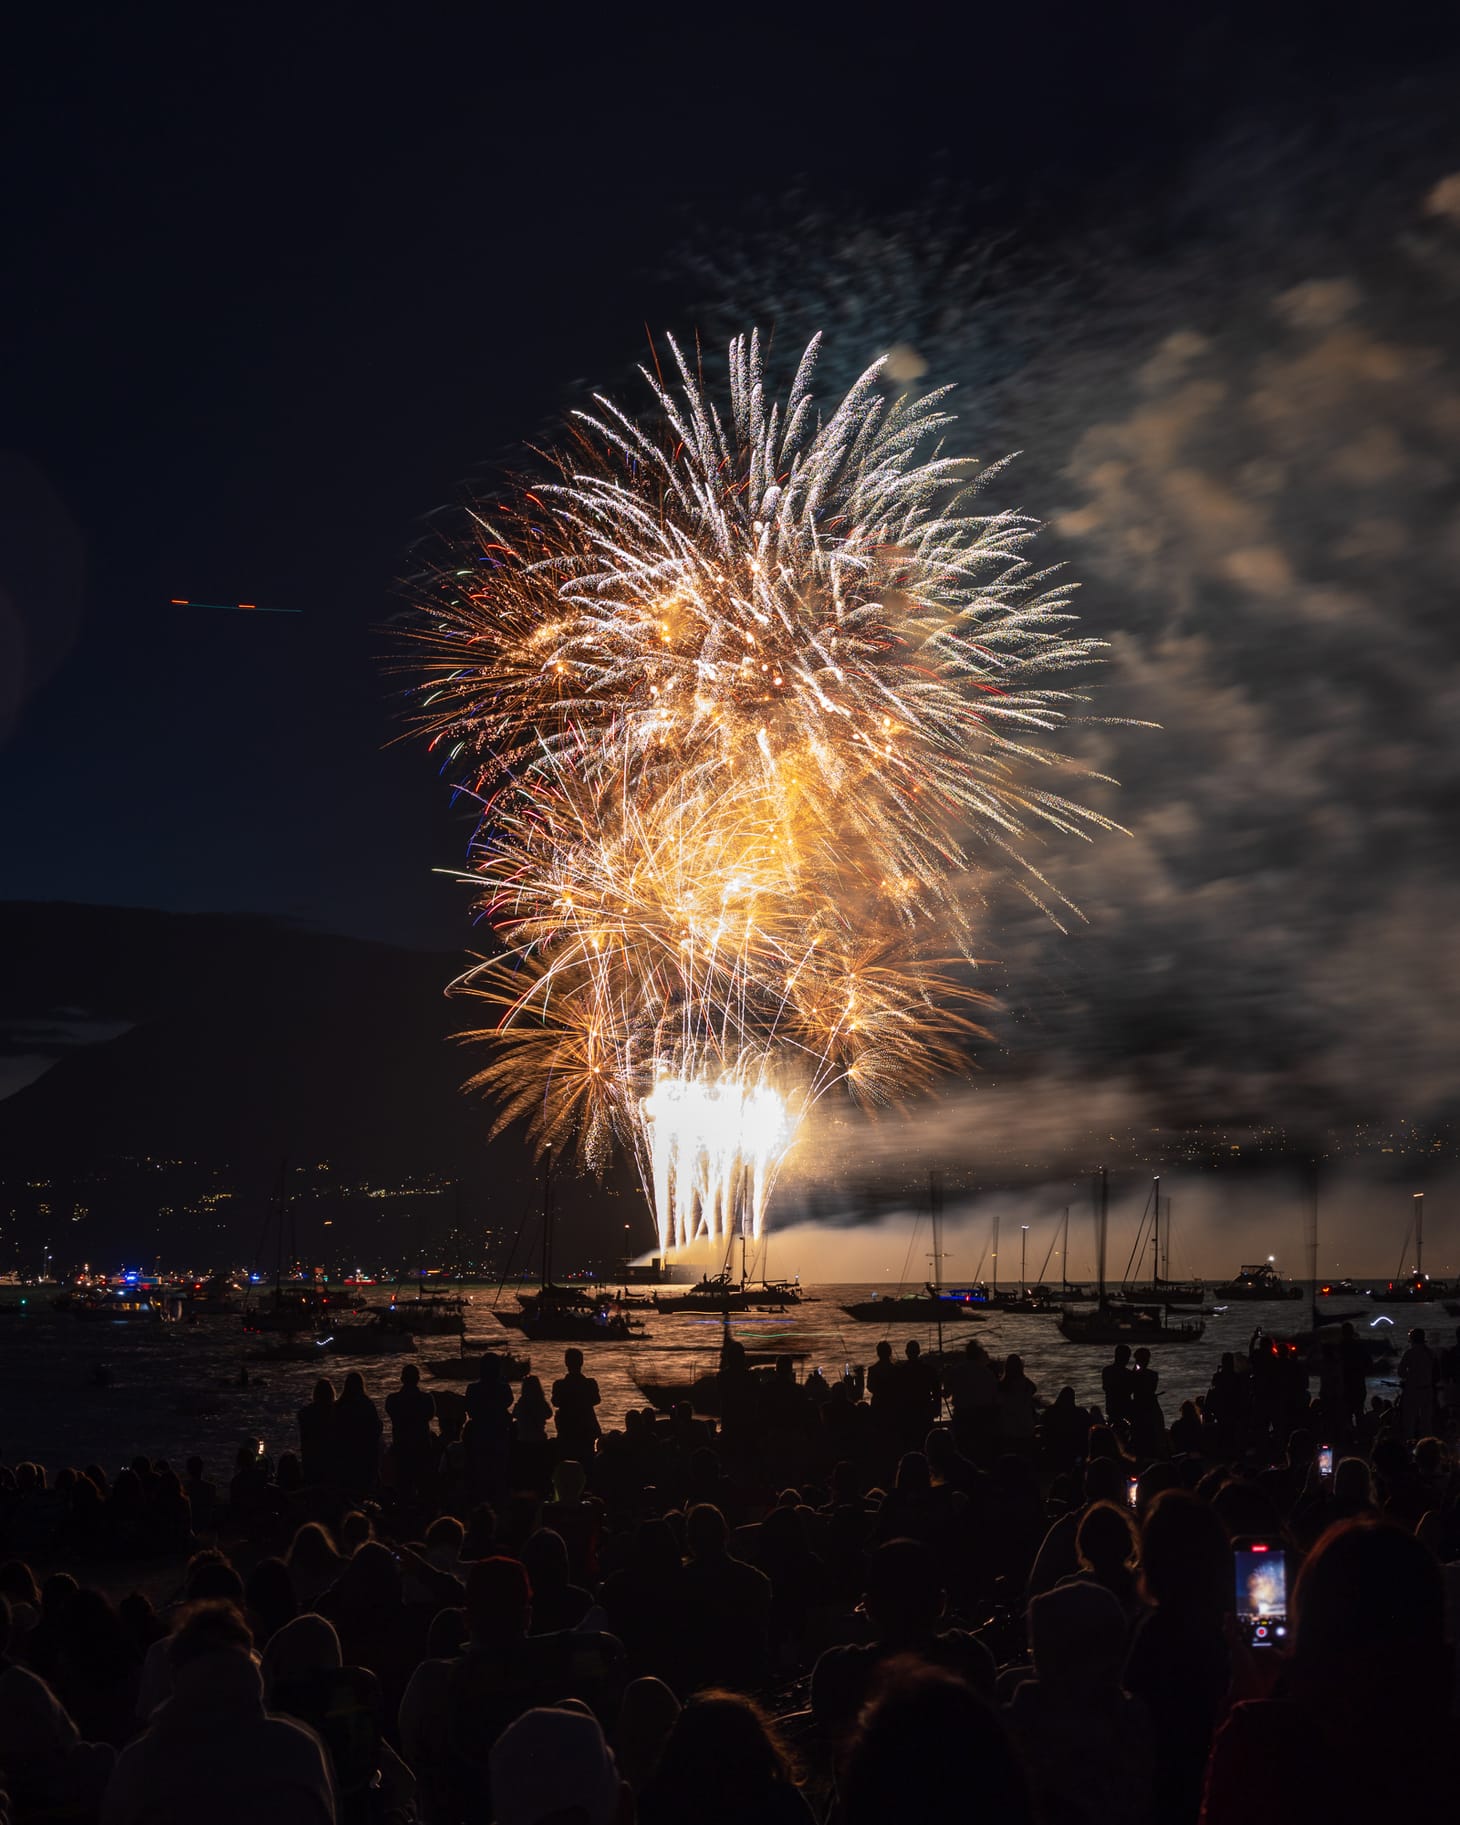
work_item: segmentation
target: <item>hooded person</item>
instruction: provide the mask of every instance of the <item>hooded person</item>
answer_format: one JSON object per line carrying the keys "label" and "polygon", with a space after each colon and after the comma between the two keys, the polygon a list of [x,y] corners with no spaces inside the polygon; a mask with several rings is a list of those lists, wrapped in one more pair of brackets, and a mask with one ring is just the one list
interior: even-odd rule
{"label": "hooded person", "polygon": [[154,1712],[145,1731],[121,1753],[107,1787],[101,1814],[102,1825],[179,1825],[203,1817],[215,1825],[252,1825],[266,1817],[272,1825],[335,1825],[337,1814],[334,1783],[326,1751],[312,1730],[292,1718],[265,1709],[263,1684],[246,1624],[235,1605],[207,1601],[185,1612],[169,1643],[174,1683],[171,1697]]}
{"label": "hooded person", "polygon": [[570,1704],[527,1710],[502,1733],[490,1752],[490,1771],[496,1825],[543,1825],[547,1820],[572,1819],[576,1825],[626,1825],[632,1817],[632,1801],[601,1728],[586,1707]]}
{"label": "hooded person", "polygon": [[1127,1617],[1115,1595],[1092,1580],[1071,1580],[1033,1599],[1029,1607],[1029,1634],[1035,1677],[1018,1684],[1004,1714],[1028,1773],[1038,1816],[1073,1825],[1099,1825],[1107,1819],[1143,1820],[1151,1816],[1154,1753],[1151,1720],[1144,1704],[1122,1690],[1122,1670],[1128,1643]]}
{"label": "hooded person", "polygon": [[624,1649],[611,1635],[578,1630],[532,1635],[532,1588],[523,1564],[499,1554],[472,1565],[466,1585],[467,1642],[461,1654],[423,1660],[412,1677],[399,1707],[399,1737],[403,1754],[421,1782],[424,1815],[431,1825],[483,1824],[494,1817],[490,1748],[521,1715],[540,1707],[555,1707],[569,1696],[601,1702]]}
{"label": "hooded person", "polygon": [[340,1640],[329,1620],[308,1612],[287,1624],[271,1638],[260,1661],[267,1707],[310,1726],[328,1750],[344,1817],[367,1811],[375,1792],[388,1812],[411,1813],[415,1795],[415,1779],[381,1734],[382,1699],[379,1681],[367,1668],[344,1666]]}
{"label": "hooded person", "polygon": [[43,1679],[24,1667],[10,1666],[0,1673],[0,1788],[8,1795],[15,1820],[95,1818],[115,1762],[115,1752],[109,1744],[84,1742],[64,1707]]}
{"label": "hooded person", "polygon": [[644,1676],[631,1681],[625,1688],[613,1737],[613,1748],[618,1769],[636,1793],[641,1792],[653,1773],[681,1710],[680,1702],[668,1685],[654,1676]]}

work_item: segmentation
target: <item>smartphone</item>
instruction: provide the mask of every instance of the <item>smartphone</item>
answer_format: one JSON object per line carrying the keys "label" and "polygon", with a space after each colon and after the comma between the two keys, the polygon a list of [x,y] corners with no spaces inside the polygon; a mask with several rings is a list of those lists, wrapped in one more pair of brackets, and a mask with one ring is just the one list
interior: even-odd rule
{"label": "smartphone", "polygon": [[1333,1447],[1327,1443],[1318,1447],[1317,1461],[1319,1476],[1326,1480],[1332,1478],[1334,1467],[1334,1456]]}
{"label": "smartphone", "polygon": [[1287,1555],[1281,1543],[1273,1540],[1247,1537],[1234,1543],[1235,1611],[1239,1628],[1248,1644],[1256,1649],[1283,1645],[1287,1638]]}
{"label": "smartphone", "polygon": [[1132,1475],[1128,1478],[1127,1491],[1127,1501],[1128,1507],[1134,1510],[1138,1506],[1139,1476]]}

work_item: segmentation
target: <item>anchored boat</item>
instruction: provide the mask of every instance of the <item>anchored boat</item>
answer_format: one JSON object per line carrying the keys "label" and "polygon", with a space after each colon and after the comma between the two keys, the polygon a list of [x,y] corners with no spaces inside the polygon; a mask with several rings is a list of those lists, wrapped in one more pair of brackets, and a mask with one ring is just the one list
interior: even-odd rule
{"label": "anchored boat", "polygon": [[1249,1301],[1297,1300],[1304,1296],[1301,1286],[1282,1280],[1274,1265],[1269,1262],[1242,1266],[1237,1277],[1231,1282],[1219,1285],[1212,1289],[1212,1298],[1226,1302]]}
{"label": "anchored boat", "polygon": [[1205,1326],[1201,1319],[1184,1319],[1174,1323],[1165,1305],[1111,1303],[1105,1291],[1106,1244],[1108,1227],[1108,1171],[1100,1169],[1097,1222],[1098,1303],[1091,1309],[1063,1308],[1059,1321],[1060,1333],[1073,1344],[1110,1345],[1124,1342],[1137,1345],[1158,1342],[1195,1342],[1204,1334]]}

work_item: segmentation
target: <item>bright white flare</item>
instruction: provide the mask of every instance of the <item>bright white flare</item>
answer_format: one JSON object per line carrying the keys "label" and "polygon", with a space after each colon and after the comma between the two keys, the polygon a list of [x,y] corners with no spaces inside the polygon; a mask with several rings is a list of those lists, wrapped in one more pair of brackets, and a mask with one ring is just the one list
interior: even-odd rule
{"label": "bright white flare", "polygon": [[727,1246],[737,1234],[759,1239],[774,1179],[795,1137],[796,1124],[784,1098],[768,1082],[746,1084],[730,1074],[711,1080],[692,1081],[663,1075],[640,1107],[648,1143],[661,1252],[681,1248],[700,1239]]}

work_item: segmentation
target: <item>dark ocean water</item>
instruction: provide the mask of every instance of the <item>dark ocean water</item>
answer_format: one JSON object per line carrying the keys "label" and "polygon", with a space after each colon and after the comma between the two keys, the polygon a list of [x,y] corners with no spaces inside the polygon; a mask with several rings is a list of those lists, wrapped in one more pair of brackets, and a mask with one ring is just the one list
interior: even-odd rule
{"label": "dark ocean water", "polygon": [[[216,1474],[229,1468],[240,1440],[260,1437],[272,1455],[297,1447],[296,1415],[321,1371],[339,1383],[355,1367],[377,1401],[398,1384],[402,1363],[457,1356],[455,1339],[423,1339],[415,1356],[325,1360],[322,1365],[250,1361],[262,1341],[245,1335],[236,1315],[161,1326],[85,1323],[49,1309],[49,1294],[31,1290],[25,1310],[0,1320],[0,1454],[7,1463],[30,1458],[52,1468],[95,1460],[110,1470],[140,1453],[179,1463],[196,1451]],[[804,1368],[819,1365],[830,1378],[849,1364],[870,1362],[879,1338],[889,1336],[898,1355],[906,1338],[936,1344],[933,1326],[853,1323],[839,1307],[871,1296],[873,1287],[808,1287],[806,1302],[784,1314],[753,1314],[734,1320],[734,1331],[752,1350],[805,1352]],[[588,1370],[602,1387],[604,1425],[618,1424],[626,1408],[643,1404],[637,1381],[687,1381],[714,1368],[721,1335],[720,1320],[706,1315],[649,1313],[643,1339],[588,1346]],[[980,1320],[955,1318],[943,1328],[945,1348],[975,1335],[995,1358],[1018,1352],[1042,1396],[1051,1399],[1067,1383],[1085,1404],[1099,1400],[1099,1372],[1110,1350],[1066,1343],[1052,1315],[993,1314]],[[1222,1350],[1244,1350],[1257,1324],[1280,1332],[1306,1323],[1305,1302],[1240,1304],[1208,1320],[1200,1343],[1153,1346],[1166,1419],[1174,1419],[1181,1400],[1206,1389]],[[561,1372],[563,1345],[539,1345],[523,1351],[520,1338],[492,1316],[496,1287],[473,1288],[468,1340],[526,1353],[545,1385]],[[1365,1307],[1364,1324],[1387,1315],[1397,1341],[1416,1322],[1449,1341],[1454,1325],[1439,1308],[1388,1308],[1346,1298],[1338,1304]],[[97,1390],[89,1380],[98,1362],[111,1372],[110,1386]],[[1373,1392],[1393,1389],[1392,1368],[1370,1382]],[[0,1295],[12,1307],[22,1295],[8,1287]],[[515,1295],[502,1294],[503,1310],[515,1307]],[[237,1385],[246,1363],[250,1385]]]}

